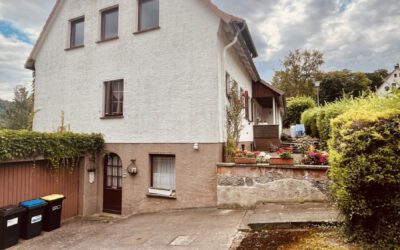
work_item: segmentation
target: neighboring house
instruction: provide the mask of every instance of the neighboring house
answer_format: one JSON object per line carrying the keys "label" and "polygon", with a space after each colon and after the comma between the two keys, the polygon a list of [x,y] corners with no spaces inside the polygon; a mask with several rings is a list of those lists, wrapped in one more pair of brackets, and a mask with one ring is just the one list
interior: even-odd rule
{"label": "neighboring house", "polygon": [[[97,185],[82,189],[88,211],[97,212],[102,211],[126,214],[156,211],[164,209],[216,206],[216,163],[223,161],[224,147],[226,140],[226,108],[229,104],[229,87],[235,80],[245,97],[244,126],[241,136],[240,147],[259,150],[279,141],[285,102],[283,93],[261,79],[253,62],[257,52],[245,20],[222,12],[209,0],[58,0],[26,64],[26,68],[34,70],[36,74],[35,109],[40,111],[35,115],[33,127],[35,131],[55,132],[60,124],[60,116],[63,111],[65,122],[72,131],[84,133],[100,132],[105,135],[107,155],[100,162],[96,174]],[[132,170],[137,167],[137,175],[129,175],[127,170]]]}
{"label": "neighboring house", "polygon": [[377,90],[377,94],[380,96],[385,96],[389,95],[392,91],[394,89],[400,89],[400,65],[398,64],[396,64],[394,69],[385,79],[383,83]]}

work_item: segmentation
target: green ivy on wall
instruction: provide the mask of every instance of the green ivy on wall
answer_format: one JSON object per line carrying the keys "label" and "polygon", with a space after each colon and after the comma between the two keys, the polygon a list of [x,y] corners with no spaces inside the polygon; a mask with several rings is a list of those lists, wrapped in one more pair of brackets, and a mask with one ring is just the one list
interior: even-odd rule
{"label": "green ivy on wall", "polygon": [[73,166],[77,159],[87,154],[90,154],[94,157],[104,149],[104,140],[102,134],[77,134],[69,132],[57,133],[46,133],[34,132],[23,130],[0,130],[0,162],[22,159],[29,159],[39,157],[41,156],[50,161],[52,168],[59,168],[62,164],[62,162],[70,162]]}

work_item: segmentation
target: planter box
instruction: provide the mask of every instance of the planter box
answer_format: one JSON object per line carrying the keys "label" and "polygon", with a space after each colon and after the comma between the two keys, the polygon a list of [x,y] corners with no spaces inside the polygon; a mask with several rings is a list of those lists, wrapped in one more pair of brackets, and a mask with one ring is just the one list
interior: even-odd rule
{"label": "planter box", "polygon": [[289,159],[275,158],[271,158],[270,161],[270,165],[294,165],[294,159]]}
{"label": "planter box", "polygon": [[256,163],[256,158],[247,158],[235,157],[234,160],[236,164],[256,164],[257,162]]}

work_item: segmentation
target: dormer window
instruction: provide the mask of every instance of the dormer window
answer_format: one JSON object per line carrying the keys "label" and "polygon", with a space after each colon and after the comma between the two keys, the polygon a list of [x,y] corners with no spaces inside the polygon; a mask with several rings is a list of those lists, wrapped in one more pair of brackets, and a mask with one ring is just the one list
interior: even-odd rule
{"label": "dormer window", "polygon": [[138,31],[141,32],[145,31],[159,28],[159,0],[138,0],[138,10],[139,14],[138,27]]}
{"label": "dormer window", "polygon": [[118,38],[118,30],[119,8],[117,7],[113,7],[115,8],[108,9],[101,12],[101,41],[105,41],[114,39]]}
{"label": "dormer window", "polygon": [[70,48],[76,48],[84,46],[84,21],[85,21],[84,17],[82,17],[70,21]]}

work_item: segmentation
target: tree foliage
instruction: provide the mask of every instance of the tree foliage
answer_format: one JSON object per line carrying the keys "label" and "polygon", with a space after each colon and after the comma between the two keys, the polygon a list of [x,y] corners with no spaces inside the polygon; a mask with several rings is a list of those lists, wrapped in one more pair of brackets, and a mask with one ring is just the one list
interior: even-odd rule
{"label": "tree foliage", "polygon": [[320,99],[322,103],[327,102],[333,102],[341,98],[346,95],[356,97],[361,96],[365,92],[369,90],[371,82],[368,78],[366,74],[360,72],[354,73],[348,70],[344,70],[338,71],[329,72],[321,74],[322,78],[320,89]]}
{"label": "tree foliage", "polygon": [[2,116],[3,123],[3,127],[9,129],[18,130],[25,129],[29,129],[31,126],[30,119],[30,115],[33,109],[33,100],[31,95],[30,97],[28,92],[25,87],[17,87],[14,92],[14,98],[12,102],[6,107],[5,111]]}
{"label": "tree foliage", "polygon": [[313,80],[319,76],[320,72],[320,68],[324,62],[323,53],[317,50],[306,50],[304,51],[296,50],[294,51],[290,51],[288,56],[286,56],[282,64],[283,64],[284,69],[280,71],[276,71],[272,83],[280,89],[284,91],[287,97],[308,96],[315,98],[315,93]]}
{"label": "tree foliage", "polygon": [[287,109],[284,121],[284,127],[288,127],[295,124],[300,124],[301,116],[303,112],[307,110],[316,106],[315,102],[312,98],[308,97],[297,97],[293,98],[289,98],[287,102]]}
{"label": "tree foliage", "polygon": [[366,74],[370,81],[371,81],[370,88],[371,91],[375,92],[377,88],[381,86],[384,82],[384,80],[389,74],[389,72],[385,69],[380,69],[378,70],[377,70],[372,73],[368,73]]}

